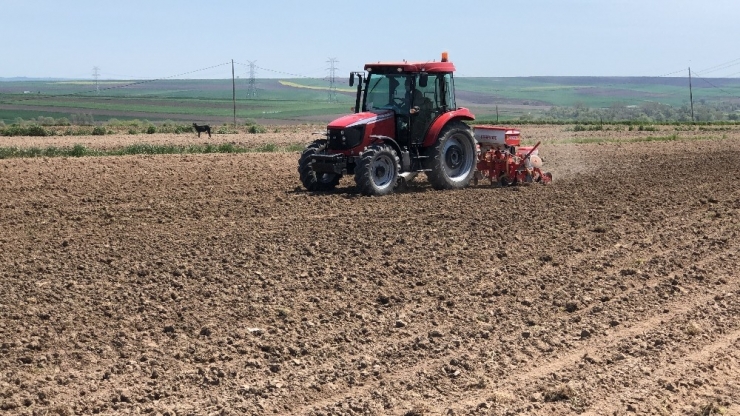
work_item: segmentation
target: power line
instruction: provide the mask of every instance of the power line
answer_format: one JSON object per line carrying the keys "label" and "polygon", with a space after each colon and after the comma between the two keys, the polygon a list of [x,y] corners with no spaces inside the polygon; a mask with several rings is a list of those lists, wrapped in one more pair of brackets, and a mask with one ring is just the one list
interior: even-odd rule
{"label": "power line", "polygon": [[233,110],[233,114],[234,126],[236,129],[236,94],[235,79],[235,75],[234,62],[232,58],[231,62],[232,76],[232,94]]}
{"label": "power line", "polygon": [[[701,71],[692,71],[695,73],[704,73],[704,74],[717,71],[723,69],[734,66],[740,65],[740,57],[727,62],[710,67]],[[665,77],[673,75],[680,73],[684,73],[685,69],[682,69],[658,76],[661,77]]]}
{"label": "power line", "polygon": [[249,75],[248,88],[247,97],[256,97],[256,92],[255,75],[256,61],[249,61]]}
{"label": "power line", "polygon": [[722,70],[730,68],[735,66],[740,65],[740,62],[739,62],[732,64],[723,66],[718,68],[707,71],[701,71],[705,74],[706,74]]}
{"label": "power line", "polygon": [[715,71],[738,65],[740,65],[740,58],[739,58],[732,60],[700,71],[698,71],[707,74],[705,73],[715,72]]}
{"label": "power line", "polygon": [[93,75],[95,82],[96,89],[96,93],[99,94],[99,81],[98,83],[99,77],[99,67],[95,66],[94,68],[93,66]]}
{"label": "power line", "polygon": [[690,97],[691,109],[691,113],[692,121],[693,123],[695,119],[694,116],[693,96],[692,84],[692,80],[691,71],[690,67],[688,68],[689,82]]}
{"label": "power line", "polygon": [[673,75],[680,73],[682,73],[686,70],[684,69],[680,69],[682,70],[679,70],[662,75],[658,76],[659,77],[665,77]]}
{"label": "power line", "polygon": [[[111,73],[107,72],[101,73],[101,77],[108,78],[106,79],[121,80],[125,79],[132,80],[139,80],[147,77],[119,74]],[[112,77],[122,77],[120,78],[110,78]]]}
{"label": "power line", "polygon": [[[324,78],[311,77],[309,76],[298,74],[281,71],[262,67],[255,65],[255,68],[258,69],[268,72],[284,75],[288,75],[292,77],[311,79],[318,80],[324,80]],[[237,62],[236,61],[237,64],[245,66],[250,66],[249,64],[245,64]]]}
{"label": "power line", "polygon": [[335,64],[338,62],[336,58],[329,58],[328,63],[330,64],[329,71],[329,92],[328,90],[329,98],[329,102],[336,102],[336,93],[335,78],[336,68]]}
{"label": "power line", "polygon": [[[736,94],[731,93],[712,83],[708,80],[702,77],[696,76],[695,77],[703,81],[707,84],[716,89],[726,94],[734,97],[738,97],[738,95]],[[693,72],[694,75],[699,74],[698,72],[694,71]]]}
{"label": "power line", "polygon": [[[118,89],[165,80],[207,70],[231,64],[231,62],[224,63],[183,73],[166,77],[135,82],[123,85],[120,85],[103,88],[102,91]],[[45,95],[28,98],[21,98],[13,100],[1,101],[0,103],[10,104],[16,102],[50,98],[77,96],[84,94],[99,91],[99,89],[74,93],[51,95]]]}

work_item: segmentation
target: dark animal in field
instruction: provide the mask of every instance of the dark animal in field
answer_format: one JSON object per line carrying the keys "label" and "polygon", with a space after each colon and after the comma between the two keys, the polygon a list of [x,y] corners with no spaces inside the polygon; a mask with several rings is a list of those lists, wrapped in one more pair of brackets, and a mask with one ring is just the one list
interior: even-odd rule
{"label": "dark animal in field", "polygon": [[200,126],[195,123],[193,123],[193,126],[197,133],[198,133],[198,137],[200,137],[200,133],[203,132],[207,132],[209,136],[210,139],[211,135],[211,130],[209,125],[200,125]]}

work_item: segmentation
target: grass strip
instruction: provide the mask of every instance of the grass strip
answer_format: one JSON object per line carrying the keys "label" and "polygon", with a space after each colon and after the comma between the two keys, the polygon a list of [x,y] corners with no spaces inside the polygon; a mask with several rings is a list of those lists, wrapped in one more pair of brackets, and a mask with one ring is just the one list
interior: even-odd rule
{"label": "grass strip", "polygon": [[71,147],[56,147],[52,146],[43,148],[35,147],[0,147],[0,159],[46,157],[75,157],[106,156],[143,155],[199,154],[226,153],[273,153],[300,152],[305,148],[305,144],[296,143],[283,146],[270,143],[252,147],[237,146],[231,143],[196,145],[155,145],[143,143],[134,144],[119,148],[101,150],[87,147],[81,144],[76,144]]}
{"label": "grass strip", "polygon": [[677,133],[665,136],[654,136],[631,138],[626,139],[612,138],[589,137],[583,138],[576,138],[560,140],[553,140],[550,144],[590,144],[613,143],[631,143],[654,142],[687,141],[715,140],[718,139],[727,139],[727,135],[724,134],[720,137],[713,136],[693,137],[680,137]]}

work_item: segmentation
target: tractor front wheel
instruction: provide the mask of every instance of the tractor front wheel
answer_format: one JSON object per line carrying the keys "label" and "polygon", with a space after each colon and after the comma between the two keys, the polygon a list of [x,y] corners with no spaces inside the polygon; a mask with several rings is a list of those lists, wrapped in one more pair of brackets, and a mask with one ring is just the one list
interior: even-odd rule
{"label": "tractor front wheel", "polygon": [[328,191],[334,189],[338,184],[342,176],[335,173],[318,173],[313,170],[311,164],[311,159],[313,155],[320,153],[326,148],[326,140],[317,140],[307,146],[300,156],[298,170],[301,182],[308,191]]}
{"label": "tractor front wheel", "polygon": [[387,145],[379,144],[375,144],[369,146],[363,151],[355,168],[355,179],[357,187],[361,194],[369,196],[380,196],[390,194],[394,189],[398,180],[400,169],[400,160],[393,148]]}
{"label": "tractor front wheel", "polygon": [[453,121],[444,127],[434,145],[427,150],[427,170],[427,175],[432,187],[436,189],[459,189],[468,186],[475,172],[476,158],[476,149],[474,137],[469,126],[460,121]]}

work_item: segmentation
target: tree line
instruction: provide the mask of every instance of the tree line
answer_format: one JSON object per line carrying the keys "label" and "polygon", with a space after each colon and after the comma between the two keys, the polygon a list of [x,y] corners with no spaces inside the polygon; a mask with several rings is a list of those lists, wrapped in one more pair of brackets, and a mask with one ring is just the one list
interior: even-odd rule
{"label": "tree line", "polygon": [[692,120],[692,110],[689,103],[676,107],[656,102],[647,102],[640,105],[627,105],[616,103],[606,108],[594,108],[578,103],[571,107],[564,107],[554,106],[540,115],[524,115],[519,118],[523,121],[536,121],[540,122],[559,121],[585,122],[589,123],[598,122],[631,122],[640,123],[697,122],[740,121],[740,102],[709,102],[701,100],[694,105]]}

